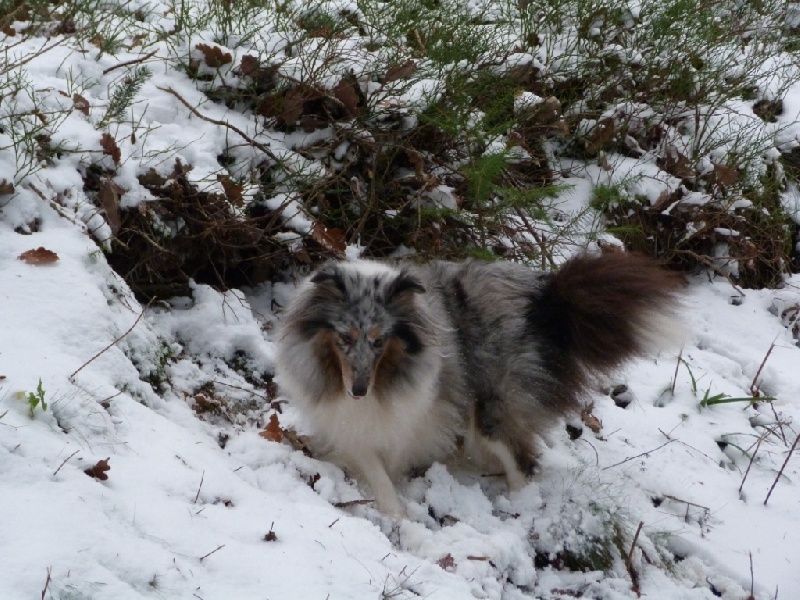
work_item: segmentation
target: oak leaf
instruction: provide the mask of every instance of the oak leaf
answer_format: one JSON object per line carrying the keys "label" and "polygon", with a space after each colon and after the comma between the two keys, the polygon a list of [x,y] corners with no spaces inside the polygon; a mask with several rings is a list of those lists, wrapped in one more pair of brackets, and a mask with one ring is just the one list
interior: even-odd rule
{"label": "oak leaf", "polygon": [[226,64],[231,63],[233,59],[231,54],[222,50],[219,46],[211,46],[204,44],[199,44],[194,47],[203,54],[206,65],[212,68],[218,68]]}
{"label": "oak leaf", "polygon": [[107,178],[102,178],[99,183],[98,199],[105,212],[107,220],[114,235],[118,232],[121,226],[120,203],[120,197],[126,191],[112,180]]}
{"label": "oak leaf", "polygon": [[342,104],[348,116],[353,117],[357,115],[359,111],[359,107],[358,106],[360,98],[353,83],[344,79],[342,79],[332,90],[333,94]]}
{"label": "oak leaf", "polygon": [[73,103],[73,107],[87,116],[89,115],[90,104],[84,97],[76,93],[72,97]]}
{"label": "oak leaf", "polygon": [[121,151],[116,142],[113,136],[108,133],[103,133],[101,138],[100,145],[103,150],[103,154],[111,156],[115,164],[119,166],[121,159]]}
{"label": "oak leaf", "polygon": [[39,247],[39,248],[28,250],[19,255],[18,259],[23,261],[29,264],[36,265],[52,264],[59,260],[59,256],[54,252],[43,247]]}
{"label": "oak leaf", "polygon": [[97,479],[104,481],[108,479],[108,475],[106,473],[110,470],[110,466],[108,462],[110,459],[110,457],[105,459],[100,460],[92,467],[85,470],[84,472],[88,475]]}
{"label": "oak leaf", "polygon": [[414,73],[417,69],[416,62],[410,59],[399,65],[396,65],[387,69],[385,76],[384,74],[383,82],[386,83],[392,82],[406,77]]}
{"label": "oak leaf", "polygon": [[327,228],[319,223],[315,223],[311,230],[312,238],[318,243],[328,250],[338,253],[344,253],[346,249],[346,243],[343,231],[338,228]]}
{"label": "oak leaf", "polygon": [[267,440],[280,443],[283,439],[283,432],[276,414],[272,414],[267,425],[264,430],[259,433],[259,435]]}

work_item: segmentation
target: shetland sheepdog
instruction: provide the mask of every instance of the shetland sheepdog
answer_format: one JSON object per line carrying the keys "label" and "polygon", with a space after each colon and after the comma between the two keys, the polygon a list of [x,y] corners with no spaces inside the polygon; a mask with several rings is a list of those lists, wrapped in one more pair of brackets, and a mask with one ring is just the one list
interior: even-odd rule
{"label": "shetland sheepdog", "polygon": [[411,467],[424,467],[450,456],[459,442],[481,464],[503,469],[511,491],[526,485],[536,460],[535,438],[579,405],[594,376],[618,368],[624,361],[674,342],[680,293],[678,279],[645,257],[611,252],[598,257],[582,256],[569,260],[554,273],[539,272],[511,262],[434,262],[424,265],[395,266],[373,261],[329,262],[304,281],[284,315],[278,336],[277,383],[309,420],[316,444],[332,461],[351,470],[368,485],[380,510],[396,519],[406,514],[393,484]]}

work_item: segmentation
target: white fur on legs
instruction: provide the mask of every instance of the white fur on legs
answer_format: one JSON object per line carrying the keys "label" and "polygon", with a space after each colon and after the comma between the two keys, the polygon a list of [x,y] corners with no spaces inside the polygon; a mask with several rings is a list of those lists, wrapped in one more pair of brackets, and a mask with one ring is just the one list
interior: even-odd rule
{"label": "white fur on legs", "polygon": [[522,489],[528,482],[527,478],[519,468],[510,450],[506,444],[500,441],[494,440],[489,440],[484,438],[483,442],[489,453],[499,461],[505,473],[509,489],[512,492]]}
{"label": "white fur on legs", "polygon": [[400,520],[407,517],[407,513],[401,504],[391,480],[381,459],[377,454],[365,452],[357,457],[350,457],[346,462],[359,472],[367,482],[374,496],[378,509],[392,519]]}

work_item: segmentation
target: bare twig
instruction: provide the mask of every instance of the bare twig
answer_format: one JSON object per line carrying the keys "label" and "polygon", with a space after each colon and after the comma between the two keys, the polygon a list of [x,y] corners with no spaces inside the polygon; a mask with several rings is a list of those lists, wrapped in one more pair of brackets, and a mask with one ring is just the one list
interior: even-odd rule
{"label": "bare twig", "polygon": [[200,482],[194,501],[195,505],[197,503],[199,496],[204,480],[204,470],[201,475],[201,479]]}
{"label": "bare twig", "polygon": [[750,590],[750,594],[746,600],[755,600],[754,591],[754,574],[753,561],[752,552],[749,552],[749,561],[751,581]]}
{"label": "bare twig", "polygon": [[765,507],[772,493],[778,482],[783,474],[785,468],[789,461],[797,446],[800,441],[800,434],[798,434],[793,443],[787,455],[785,460],[778,473],[775,480],[772,485],[764,501]]}
{"label": "bare twig", "polygon": [[75,451],[65,459],[55,471],[54,470],[53,476],[55,476],[68,461],[79,452],[79,449]]}
{"label": "bare twig", "polygon": [[678,372],[682,357],[682,348],[679,353],[676,361],[676,365],[670,390],[671,395],[674,396],[677,379]]}
{"label": "bare twig", "polygon": [[750,457],[750,459],[739,488],[739,494],[741,494],[743,489],[744,484],[749,473],[758,451],[761,444],[769,433],[769,430],[765,430],[759,437],[755,445],[755,447]]}
{"label": "bare twig", "polygon": [[359,505],[368,504],[375,502],[375,500],[371,499],[358,499],[356,500],[337,502],[333,505],[338,508],[346,508]]}
{"label": "bare twig", "polygon": [[268,147],[252,138],[239,128],[227,122],[211,118],[201,113],[172,88],[164,88],[156,86],[161,90],[172,95],[197,117],[210,123],[227,128],[236,133],[252,146],[262,151],[273,160],[291,172],[293,170]]}
{"label": "bare twig", "polygon": [[776,336],[765,355],[753,379],[750,387],[750,391],[751,395],[755,398],[760,395],[757,385],[758,379],[766,363],[776,344],[778,336]]}
{"label": "bare twig", "polygon": [[639,536],[644,524],[643,521],[640,521],[632,541],[630,549],[626,559],[625,565],[631,579],[632,585],[632,590],[638,597],[640,596],[639,583],[639,577],[633,566],[633,555]]}
{"label": "bare twig", "polygon": [[707,512],[710,512],[711,508],[689,501],[667,494],[663,494],[663,497],[671,500],[701,509]]}
{"label": "bare twig", "polygon": [[8,64],[0,71],[0,75],[4,75],[41,56],[56,47],[66,42],[72,36],[64,36],[48,46],[46,45],[46,41],[39,50],[27,55],[15,63]]}
{"label": "bare twig", "polygon": [[157,54],[156,50],[141,57],[127,61],[119,63],[111,67],[106,68],[103,72],[103,76],[114,70],[120,68],[136,64],[143,62],[156,55]]}
{"label": "bare twig", "polygon": [[51,567],[47,567],[47,574],[45,584],[43,589],[41,593],[41,600],[44,600],[51,581]]}
{"label": "bare twig", "polygon": [[87,361],[71,374],[69,375],[68,380],[74,383],[74,378],[78,373],[104,353],[127,336],[139,322],[143,316],[145,312],[150,306],[155,299],[155,297],[153,297],[142,310],[132,325],[120,336],[113,341]]}
{"label": "bare twig", "polygon": [[604,467],[603,466],[603,470],[609,469],[620,465],[640,457],[648,455],[659,450],[665,446],[671,444],[676,440],[671,439],[654,449],[646,451],[634,456],[629,457],[617,463]]}
{"label": "bare twig", "polygon": [[773,403],[768,403],[771,409],[776,420],[776,423],[781,436],[782,440],[785,445],[788,443],[783,427],[783,422],[780,418],[775,408]]}
{"label": "bare twig", "polygon": [[207,558],[218,551],[225,547],[225,544],[222,544],[207,554],[199,558],[201,562],[206,558]]}

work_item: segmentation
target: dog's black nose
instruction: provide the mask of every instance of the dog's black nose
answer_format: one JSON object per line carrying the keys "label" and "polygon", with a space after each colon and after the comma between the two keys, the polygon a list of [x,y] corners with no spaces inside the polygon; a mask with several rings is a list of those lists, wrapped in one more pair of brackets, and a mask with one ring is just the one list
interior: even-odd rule
{"label": "dog's black nose", "polygon": [[352,395],[355,397],[363,397],[367,395],[368,387],[367,383],[359,382],[354,382],[352,389]]}

